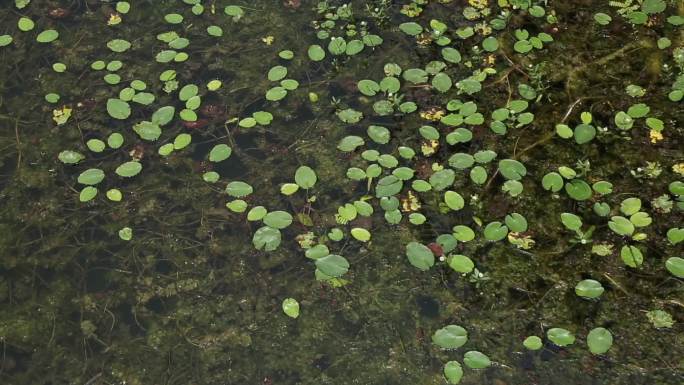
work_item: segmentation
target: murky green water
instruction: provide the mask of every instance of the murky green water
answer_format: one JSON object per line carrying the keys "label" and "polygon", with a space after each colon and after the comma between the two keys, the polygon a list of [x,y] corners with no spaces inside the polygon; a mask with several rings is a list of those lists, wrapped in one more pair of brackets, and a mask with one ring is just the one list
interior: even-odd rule
{"label": "murky green water", "polygon": [[[682,256],[684,109],[676,94],[684,85],[684,4],[680,1],[535,1],[529,2],[485,1],[460,1],[352,1],[346,11],[339,2],[263,0],[255,1],[187,1],[130,1],[130,10],[115,1],[4,1],[0,4],[0,340],[0,381],[10,384],[445,384],[444,363],[457,360],[463,367],[463,384],[681,384],[684,380],[684,284],[673,258]],[[257,206],[289,212],[294,221],[280,230],[281,244],[273,251],[257,250],[252,239],[263,224],[246,213]],[[321,243],[350,263],[349,271],[334,280],[315,272],[320,263],[304,256],[307,248]],[[405,254],[410,243],[440,243],[448,257],[421,271]],[[451,323],[467,329],[469,339],[461,348],[444,350],[431,341],[435,331]],[[175,114],[153,141],[132,127],[147,120],[162,106],[175,106]],[[281,191],[301,165],[310,167],[318,177],[314,186],[285,196]],[[592,354],[586,343],[590,330],[609,329],[614,342],[606,354]],[[416,172],[382,201],[382,180],[400,166]],[[593,301],[576,295],[575,286],[584,279],[597,280],[606,291]],[[609,194],[596,185],[580,200],[567,191],[574,181],[611,183]],[[463,359],[467,351],[482,351],[492,362],[486,369],[471,369]],[[546,337],[551,328],[568,329],[575,343],[560,348]],[[107,110],[108,99],[124,100],[132,112],[120,120]],[[449,267],[455,255],[468,255],[476,270],[463,274]],[[394,69],[387,62],[402,68],[399,91],[380,81]],[[562,225],[561,213],[576,214],[582,221],[581,234]],[[140,174],[122,178],[116,168],[132,160],[143,166]],[[674,319],[671,325],[654,325],[646,315],[662,309]],[[232,148],[228,159],[210,162],[210,151],[220,143]],[[453,226],[469,226],[476,236],[473,240],[455,242]],[[226,194],[226,185],[239,180],[250,185],[252,194]],[[363,145],[347,153],[337,147],[349,135],[362,137]],[[295,320],[280,308],[286,298],[297,299],[301,312]],[[102,169],[106,177],[93,183],[78,183],[86,169]],[[57,156],[66,149],[84,155],[76,164],[64,164]],[[356,84],[363,79],[375,80],[381,89],[363,95]],[[624,216],[633,230],[621,235],[609,221]],[[535,334],[544,340],[540,350],[527,350],[522,340]],[[557,192],[544,181],[550,171],[564,174]],[[492,221],[509,226],[501,237],[485,235]],[[368,137],[370,125],[387,127],[387,140]],[[528,224],[519,232],[506,215],[520,212]],[[455,178],[441,188],[436,176],[442,170],[455,170]],[[336,55],[329,38],[344,36],[348,48]],[[462,208],[444,202],[446,189],[463,197]],[[198,86],[194,101],[178,100],[184,86]],[[346,108],[364,113],[360,122],[342,122]],[[484,151],[497,152],[491,164],[466,155]],[[271,92],[288,94],[282,99],[266,94],[284,78],[297,80]],[[188,147],[169,145],[181,134],[192,135]],[[354,214],[345,220],[336,216],[343,205],[352,204]],[[507,170],[505,159],[523,163],[524,172]],[[377,163],[382,175],[367,180],[368,166]],[[351,166],[364,170],[360,182],[348,177]],[[125,140],[120,147],[105,142],[116,132]],[[318,61],[309,46],[319,44],[326,57]],[[286,68],[286,75],[267,77],[274,65]],[[491,113],[503,107],[508,110],[498,125]],[[366,229],[372,239],[356,238],[351,229]],[[445,46],[459,50],[459,60],[442,52]],[[400,145],[415,150],[414,158],[399,154]],[[640,206],[631,211],[627,198],[640,198]],[[473,101],[483,120],[463,106]],[[128,49],[117,49],[115,38],[131,43]],[[217,90],[206,89],[212,79],[223,82]],[[211,36],[208,26],[220,27],[222,36]],[[262,110],[274,119],[250,119]],[[362,203],[368,202],[374,211],[363,216]],[[59,101],[45,101],[49,93],[59,94]],[[387,209],[392,195],[400,206]],[[359,54],[348,46],[362,42]],[[333,228],[345,235],[337,242]],[[484,179],[471,170],[483,168]]]}

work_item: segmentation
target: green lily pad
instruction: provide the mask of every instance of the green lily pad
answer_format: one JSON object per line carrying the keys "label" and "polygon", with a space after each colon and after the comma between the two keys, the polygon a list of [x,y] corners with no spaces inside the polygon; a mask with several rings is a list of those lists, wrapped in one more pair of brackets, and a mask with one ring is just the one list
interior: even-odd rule
{"label": "green lily pad", "polygon": [[426,246],[417,242],[410,242],[406,247],[406,254],[409,261],[413,266],[421,270],[425,271],[434,265],[435,260],[434,255],[430,249]]}
{"label": "green lily pad", "polygon": [[343,257],[338,255],[330,254],[326,256],[315,260],[316,268],[325,274],[329,276],[334,278],[339,277],[343,275],[347,272],[349,268],[349,264],[347,260]]}
{"label": "green lily pad", "polygon": [[285,314],[290,317],[295,319],[299,317],[300,311],[300,306],[297,300],[296,300],[292,298],[286,298],[282,303],[282,309]]}
{"label": "green lily pad", "polygon": [[592,329],[587,336],[587,343],[591,353],[594,354],[604,354],[612,347],[613,343],[613,338],[612,333],[608,330],[601,327]]}
{"label": "green lily pad", "polygon": [[456,325],[448,325],[434,332],[432,338],[432,342],[440,347],[444,349],[455,349],[464,345],[468,339],[468,333],[463,327]]}
{"label": "green lily pad", "polygon": [[142,169],[141,163],[136,161],[131,161],[124,163],[117,167],[115,171],[116,174],[123,177],[131,177],[136,175],[140,173]]}

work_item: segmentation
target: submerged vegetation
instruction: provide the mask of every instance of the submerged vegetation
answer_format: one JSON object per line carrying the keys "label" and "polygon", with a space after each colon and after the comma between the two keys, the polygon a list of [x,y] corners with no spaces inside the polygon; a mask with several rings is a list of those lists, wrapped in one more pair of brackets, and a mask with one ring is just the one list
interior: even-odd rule
{"label": "submerged vegetation", "polygon": [[0,108],[2,185],[0,302],[0,379],[9,384],[189,384],[253,383],[274,384],[627,384],[680,384],[684,379],[684,301],[684,150],[684,3],[678,0],[574,1],[535,0],[209,1],[198,0],[106,1],[14,0],[0,7]]}

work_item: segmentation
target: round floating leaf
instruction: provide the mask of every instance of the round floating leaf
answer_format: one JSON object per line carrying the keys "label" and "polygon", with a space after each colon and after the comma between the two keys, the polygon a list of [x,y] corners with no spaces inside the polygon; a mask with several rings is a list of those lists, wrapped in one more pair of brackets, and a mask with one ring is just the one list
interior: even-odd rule
{"label": "round floating leaf", "polygon": [[574,214],[570,213],[562,213],[560,217],[561,217],[561,221],[566,228],[573,231],[576,231],[580,229],[582,225],[582,221],[580,217]]}
{"label": "round floating leaf", "polygon": [[273,228],[279,229],[283,229],[287,227],[292,223],[293,219],[292,215],[287,212],[283,211],[273,211],[268,213],[267,213],[263,219],[264,224]]}
{"label": "round floating leaf", "polygon": [[357,240],[363,242],[368,242],[371,238],[371,233],[367,230],[363,228],[357,228],[352,228],[350,232],[353,237]]}
{"label": "round floating leaf", "polygon": [[632,128],[634,123],[633,118],[623,111],[619,111],[615,116],[614,120],[617,127],[623,130],[628,130]]}
{"label": "round floating leaf", "polygon": [[279,52],[278,56],[283,59],[286,60],[290,60],[294,58],[294,52],[293,52],[290,50],[283,50]]}
{"label": "round floating leaf", "polygon": [[332,37],[328,45],[328,51],[334,55],[340,55],[346,52],[346,42],[343,38],[339,37]]}
{"label": "round floating leaf", "polygon": [[121,229],[120,229],[118,233],[119,236],[122,240],[129,241],[132,239],[133,235],[133,230],[129,227],[125,227]]}
{"label": "round floating leaf", "polygon": [[45,95],[45,100],[50,103],[54,104],[58,102],[60,100],[60,96],[58,94],[54,93],[50,93]]}
{"label": "round floating leaf", "polygon": [[296,90],[299,86],[299,82],[293,79],[285,79],[280,82],[280,85],[284,88],[289,91]]}
{"label": "round floating leaf", "polygon": [[329,276],[334,278],[339,277],[343,275],[348,271],[349,267],[349,263],[344,257],[334,254],[330,254],[326,256],[315,260],[316,268],[325,274]]}
{"label": "round floating leaf", "polygon": [[542,185],[544,189],[549,191],[556,192],[560,191],[563,187],[564,183],[561,175],[555,172],[552,172],[545,175],[542,179]]}
{"label": "round floating leaf", "polygon": [[510,159],[504,159],[499,162],[499,170],[502,175],[507,179],[512,180],[519,180],[526,175],[527,170],[523,164],[516,160]]}
{"label": "round floating leaf", "polygon": [[359,53],[363,50],[365,46],[363,42],[360,40],[355,39],[350,41],[346,44],[346,48],[345,51],[346,55],[351,56],[355,55]]}
{"label": "round floating leaf", "polygon": [[155,111],[152,116],[151,121],[159,126],[163,126],[169,123],[173,119],[175,112],[175,107],[171,106],[164,106]]}
{"label": "round floating leaf", "polygon": [[268,73],[267,76],[270,81],[278,81],[284,79],[287,75],[288,71],[286,67],[278,65],[271,68]]}
{"label": "round floating leaf", "polygon": [[116,4],[116,11],[122,14],[127,14],[130,10],[131,7],[129,2],[125,1],[118,1]]}
{"label": "round floating leaf", "polygon": [[124,142],[124,138],[122,134],[116,132],[111,134],[110,135],[107,140],[107,144],[110,148],[114,149],[118,149],[122,146]]}
{"label": "round floating leaf", "polygon": [[458,241],[463,242],[467,242],[471,241],[475,238],[475,234],[473,230],[469,227],[464,225],[458,225],[453,227],[453,235]]}
{"label": "round floating leaf", "polygon": [[326,54],[325,53],[324,49],[319,45],[311,45],[308,49],[308,56],[312,61],[316,61],[316,62],[320,61],[324,59]]}
{"label": "round floating leaf", "polygon": [[18,27],[20,31],[26,32],[30,31],[34,28],[35,24],[30,18],[25,17],[21,17],[18,22]]}
{"label": "round floating leaf", "polygon": [[497,50],[499,46],[498,40],[494,37],[489,37],[485,38],[482,42],[482,46],[485,50],[489,52],[493,52]]}
{"label": "round floating leaf", "polygon": [[120,83],[121,79],[120,75],[111,73],[108,74],[103,77],[103,78],[105,82],[111,85],[115,85],[119,83]]}
{"label": "round floating leaf", "polygon": [[523,344],[527,349],[532,350],[538,350],[542,348],[543,347],[543,343],[540,337],[536,336],[528,336],[523,342]]}
{"label": "round floating leaf", "polygon": [[614,19],[609,15],[602,12],[597,12],[599,13],[594,14],[594,20],[597,24],[602,25],[608,25]]}
{"label": "round floating leaf", "polygon": [[422,69],[418,68],[412,68],[405,71],[402,76],[406,80],[412,83],[416,84],[423,83],[427,82],[428,78],[428,73]]}
{"label": "round floating leaf", "polygon": [[579,282],[578,283],[575,288],[575,292],[578,296],[586,298],[596,298],[600,297],[603,293],[604,289],[600,282],[592,279],[586,279]]}
{"label": "round floating leaf", "polygon": [[301,188],[308,189],[314,186],[317,181],[317,177],[314,170],[307,166],[301,166],[296,170],[295,177],[295,181]]}
{"label": "round floating leaf", "polygon": [[266,251],[272,251],[277,249],[281,242],[281,233],[278,229],[272,228],[268,226],[263,226],[257,230],[253,236],[253,244],[256,249]]}
{"label": "round floating leaf", "polygon": [[465,202],[462,196],[458,193],[454,191],[446,191],[444,197],[445,202],[449,208],[455,211],[461,210],[465,206]]}
{"label": "round floating leaf", "polygon": [[644,0],[641,5],[642,12],[649,14],[661,13],[666,9],[667,5],[665,0]]}
{"label": "round floating leaf", "polygon": [[628,198],[622,201],[620,207],[620,211],[624,214],[628,216],[632,215],[636,213],[640,210],[641,206],[641,199],[632,197],[634,198]]}
{"label": "round floating leaf", "polygon": [[323,244],[318,244],[306,250],[305,255],[308,259],[316,260],[326,256],[330,254],[330,252],[327,246]]}
{"label": "round floating leaf", "polygon": [[474,268],[474,262],[468,257],[464,255],[453,255],[449,257],[448,261],[448,265],[454,270],[460,273],[466,274],[471,272]]}
{"label": "round floating leaf", "polygon": [[447,74],[443,73],[439,73],[433,77],[432,82],[432,86],[440,92],[444,93],[451,89],[453,83],[451,79]]}
{"label": "round floating leaf", "polygon": [[237,198],[241,198],[250,195],[253,191],[252,186],[244,182],[240,181],[233,181],[228,184],[225,190],[227,194],[233,197]]}
{"label": "round floating leaf", "polygon": [[223,35],[223,31],[220,27],[215,25],[210,25],[212,26],[207,27],[207,33],[211,36],[217,37],[221,37]]}
{"label": "round floating leaf", "polygon": [[237,199],[226,203],[226,207],[233,212],[238,213],[242,213],[247,210],[248,204],[245,200]]}
{"label": "round floating leaf", "polygon": [[573,334],[569,331],[565,329],[561,328],[552,328],[547,331],[547,336],[549,340],[558,346],[562,347],[570,345],[575,342],[575,338]]}
{"label": "round floating leaf", "polygon": [[122,120],[128,118],[131,113],[131,109],[129,104],[123,100],[114,98],[107,99],[107,111],[111,117]]}
{"label": "round floating leaf", "polygon": [[579,179],[573,179],[565,184],[565,189],[569,196],[573,199],[578,201],[582,201],[591,198],[592,194],[592,190],[590,186],[584,181]]}
{"label": "round floating leaf", "polygon": [[222,87],[222,82],[219,80],[215,79],[210,81],[207,83],[207,89],[210,91],[215,91]]}
{"label": "round floating leaf", "polygon": [[154,141],[158,139],[161,135],[161,128],[157,124],[150,122],[146,121],[142,121],[134,125],[133,130],[143,139],[149,141]]}
{"label": "round floating leaf", "polygon": [[594,126],[587,124],[581,124],[576,126],[573,133],[576,143],[580,144],[584,144],[589,142],[595,138],[596,134],[596,129]]}
{"label": "round floating leaf", "polygon": [[192,140],[192,136],[186,133],[182,133],[175,137],[173,144],[174,150],[180,150],[186,147],[190,144]]}
{"label": "round floating leaf", "polygon": [[406,254],[410,263],[415,267],[421,270],[425,271],[434,265],[435,260],[433,252],[426,246],[420,243],[416,242],[410,242],[406,247]]}
{"label": "round floating leaf", "polygon": [[12,36],[8,35],[0,35],[0,47],[3,47],[9,45],[13,40]]}
{"label": "round floating leaf", "polygon": [[443,58],[448,62],[456,64],[461,62],[462,58],[462,57],[459,51],[455,49],[450,47],[447,47],[442,49],[441,53]]}
{"label": "round floating leaf", "polygon": [[173,13],[171,14],[166,14],[164,17],[165,21],[170,24],[178,24],[182,23],[183,19],[183,16],[179,14]]}
{"label": "round floating leaf", "polygon": [[105,175],[103,170],[95,168],[91,168],[81,173],[78,177],[78,183],[86,185],[95,185],[99,183],[104,179]]}
{"label": "round floating leaf", "polygon": [[107,198],[112,201],[117,202],[121,201],[123,197],[123,195],[121,191],[117,189],[111,189],[106,192],[106,194]]}
{"label": "round floating leaf", "polygon": [[434,174],[430,176],[429,181],[430,186],[437,191],[441,191],[453,185],[455,178],[455,172],[450,169],[444,169],[434,173]]}
{"label": "round floating leaf", "polygon": [[370,125],[367,130],[368,136],[375,142],[381,144],[387,144],[391,137],[390,131],[386,128],[381,126]]}
{"label": "round floating leaf", "polygon": [[684,241],[684,227],[680,228],[672,228],[667,231],[666,235],[669,242],[673,245],[675,245],[683,241]]}
{"label": "round floating leaf", "polygon": [[665,265],[667,270],[676,277],[680,278],[684,278],[684,259],[679,257],[671,257],[666,260]]}
{"label": "round floating leaf", "polygon": [[106,147],[105,143],[101,140],[97,139],[91,139],[86,142],[86,146],[92,151],[98,153],[103,152]]}
{"label": "round floating leaf", "polygon": [[119,53],[124,52],[130,48],[131,47],[131,43],[126,40],[120,39],[113,39],[107,43],[107,47],[114,52],[115,52]]}
{"label": "round floating leaf", "polygon": [[244,11],[241,7],[234,5],[229,5],[224,8],[224,13],[229,16],[231,16],[235,18],[239,18],[243,16],[244,15]]}
{"label": "round floating leaf", "polygon": [[257,221],[263,219],[267,213],[267,209],[265,207],[261,206],[255,206],[248,212],[247,216],[247,220],[250,221]]}
{"label": "round floating leaf", "polygon": [[635,268],[639,266],[643,263],[643,255],[641,251],[635,246],[628,245],[624,245],[621,249],[620,255],[622,259],[625,264],[630,267]]}
{"label": "round floating leaf", "polygon": [[532,50],[533,48],[532,44],[527,40],[519,40],[521,41],[517,41],[514,45],[514,49],[516,52],[523,53],[523,54],[528,52]]}
{"label": "round floating leaf", "polygon": [[592,329],[587,336],[587,343],[592,354],[605,354],[611,347],[613,343],[613,337],[610,331],[601,327]]}
{"label": "round floating leaf", "polygon": [[213,171],[211,171],[204,173],[202,176],[203,180],[208,183],[214,183],[218,181],[220,177],[221,176],[217,173]]}
{"label": "round floating leaf", "polygon": [[85,156],[77,152],[68,150],[64,150],[66,151],[63,151],[58,154],[58,158],[62,163],[67,164],[74,164],[78,163],[82,160],[85,159]]}
{"label": "round floating leaf", "polygon": [[81,191],[79,195],[79,201],[82,202],[86,202],[91,200],[95,198],[98,192],[98,189],[92,186],[85,186]]}
{"label": "round floating leaf", "polygon": [[139,92],[133,96],[133,101],[144,106],[148,106],[154,102],[154,95],[148,92]]}
{"label": "round floating leaf", "polygon": [[634,233],[635,229],[634,225],[627,218],[620,216],[613,216],[608,223],[609,228],[614,232],[619,235],[630,236]]}
{"label": "round floating leaf", "polygon": [[249,128],[256,126],[257,122],[255,118],[251,117],[247,117],[249,118],[242,119],[238,124],[240,127]]}
{"label": "round floating leaf", "polygon": [[48,43],[54,41],[59,37],[59,33],[55,30],[51,29],[47,30],[45,30],[38,34],[36,38],[36,41],[42,43]]}
{"label": "round floating leaf", "polygon": [[377,82],[370,80],[365,79],[363,80],[362,80],[357,83],[357,87],[361,93],[367,96],[372,96],[376,95],[376,93],[380,91],[380,86]]}
{"label": "round floating leaf", "polygon": [[220,162],[230,157],[232,153],[232,149],[228,145],[224,144],[218,144],[213,147],[209,154],[209,160],[212,162]]}
{"label": "round floating leaf", "polygon": [[456,385],[454,384],[459,384],[463,376],[463,370],[461,365],[456,361],[448,361],[444,366],[443,373],[449,384]]}
{"label": "round floating leaf", "polygon": [[521,233],[527,231],[528,227],[528,223],[525,217],[518,213],[513,213],[505,216],[505,223],[509,230],[513,232]]}
{"label": "round floating leaf", "polygon": [[497,221],[489,223],[484,230],[484,235],[487,240],[492,241],[499,241],[503,239],[507,236],[509,228]]}
{"label": "round floating leaf", "polygon": [[199,89],[198,85],[192,84],[188,84],[181,88],[179,92],[179,100],[183,101],[187,101],[191,98],[198,95]]}
{"label": "round floating leaf", "polygon": [[282,309],[284,313],[288,316],[297,319],[300,313],[300,306],[296,299],[290,298],[286,298],[282,303]]}
{"label": "round floating leaf", "polygon": [[286,183],[281,186],[280,190],[281,194],[288,196],[293,194],[297,192],[299,189],[299,185],[298,185],[294,183]]}
{"label": "round floating leaf", "polygon": [[473,168],[472,168],[470,172],[470,177],[473,182],[477,184],[481,185],[485,183],[488,177],[487,172],[482,166],[477,166]]}
{"label": "round floating leaf", "polygon": [[277,101],[281,100],[286,96],[288,91],[283,87],[279,86],[277,86],[268,90],[265,96],[267,100],[272,101]]}
{"label": "round floating leaf", "polygon": [[406,34],[412,36],[416,36],[422,33],[423,29],[421,25],[417,23],[413,22],[406,22],[399,25],[399,29]]}
{"label": "round floating leaf", "polygon": [[383,197],[387,197],[395,195],[399,193],[403,187],[403,183],[400,179],[393,175],[389,175],[380,179],[376,186],[376,197],[380,198]]}
{"label": "round floating leaf", "polygon": [[131,177],[139,174],[142,169],[141,163],[136,161],[130,161],[125,163],[124,163],[117,167],[115,171],[116,174],[123,177]]}
{"label": "round floating leaf", "polygon": [[353,152],[356,148],[365,144],[363,138],[356,136],[347,136],[341,140],[337,147],[340,151],[347,152]]}
{"label": "round floating leaf", "polygon": [[491,366],[491,361],[488,356],[478,351],[469,351],[464,354],[463,360],[465,365],[472,369],[482,369]]}
{"label": "round floating leaf", "polygon": [[462,346],[467,342],[468,338],[468,334],[466,330],[462,327],[457,325],[449,325],[438,330],[433,334],[432,338],[432,342],[440,347],[444,349],[454,349],[458,348]]}
{"label": "round floating leaf", "polygon": [[652,219],[647,213],[643,212],[638,212],[632,215],[631,215],[629,219],[635,227],[645,227],[651,224],[652,223]]}
{"label": "round floating leaf", "polygon": [[349,108],[347,109],[341,110],[336,112],[336,114],[341,121],[347,123],[357,123],[363,118],[363,114],[359,111]]}
{"label": "round floating leaf", "polygon": [[159,155],[163,156],[167,156],[171,154],[174,150],[173,144],[171,143],[167,143],[159,147],[158,152]]}

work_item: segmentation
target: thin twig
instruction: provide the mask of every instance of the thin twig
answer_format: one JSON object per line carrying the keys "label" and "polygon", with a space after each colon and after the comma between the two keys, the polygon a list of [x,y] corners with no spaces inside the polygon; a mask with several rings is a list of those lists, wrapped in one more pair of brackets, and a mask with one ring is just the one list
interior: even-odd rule
{"label": "thin twig", "polygon": [[22,156],[21,145],[19,134],[19,124],[20,118],[16,118],[15,121],[15,131],[16,145],[18,154],[17,159],[17,170],[19,170],[21,165],[22,160]]}

